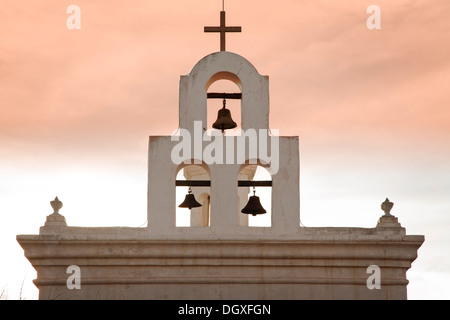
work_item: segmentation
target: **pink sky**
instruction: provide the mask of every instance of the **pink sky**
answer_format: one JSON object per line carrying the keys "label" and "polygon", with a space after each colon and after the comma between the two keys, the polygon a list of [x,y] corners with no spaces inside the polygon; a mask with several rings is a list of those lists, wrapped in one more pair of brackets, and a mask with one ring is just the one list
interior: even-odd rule
{"label": "pink sky", "polygon": [[[280,129],[280,134],[300,136],[301,186],[301,220],[307,226],[374,226],[381,213],[379,205],[388,195],[395,204],[393,212],[410,234],[425,234],[426,240],[413,267],[419,270],[413,277],[425,283],[426,274],[450,278],[449,244],[450,156],[450,2],[446,0],[348,1],[283,1],[227,0],[227,25],[242,25],[243,33],[227,35],[227,49],[246,57],[261,73],[270,77],[271,129]],[[48,202],[58,194],[66,206],[61,210],[71,225],[139,225],[145,221],[147,140],[149,135],[169,135],[178,127],[178,77],[188,73],[199,59],[219,49],[219,35],[203,33],[203,27],[219,24],[220,0],[126,1],[55,1],[1,0],[0,10],[0,233],[5,228],[5,249],[21,263],[27,263],[13,237],[20,233],[37,233],[51,209]],[[366,28],[367,7],[372,4],[381,7],[381,31]],[[66,7],[76,3],[81,9],[81,30],[68,30]],[[119,208],[128,208],[132,201],[136,212],[122,216]],[[413,297],[428,297],[412,283]],[[2,260],[1,274],[9,270]]]}

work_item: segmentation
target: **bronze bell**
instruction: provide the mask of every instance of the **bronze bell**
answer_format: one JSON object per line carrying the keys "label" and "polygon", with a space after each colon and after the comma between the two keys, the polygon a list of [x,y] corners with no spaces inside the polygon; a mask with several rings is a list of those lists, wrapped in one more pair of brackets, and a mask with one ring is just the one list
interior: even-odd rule
{"label": "bronze bell", "polygon": [[255,195],[255,187],[253,187],[253,189],[254,195],[250,197],[248,202],[246,206],[240,211],[245,214],[250,214],[253,216],[255,216],[259,214],[264,214],[267,212],[266,211],[262,206],[260,202],[259,197]]}
{"label": "bronze bell", "polygon": [[217,119],[212,126],[214,128],[222,131],[223,132],[228,129],[232,129],[237,127],[237,125],[232,119],[230,110],[226,108],[226,101],[224,98],[223,103],[223,108],[218,111],[218,117]]}
{"label": "bronze bell", "polygon": [[177,207],[184,208],[188,208],[190,209],[203,206],[198,202],[196,201],[195,197],[192,193],[192,190],[190,186],[189,189],[187,196],[186,194],[186,196],[184,201]]}

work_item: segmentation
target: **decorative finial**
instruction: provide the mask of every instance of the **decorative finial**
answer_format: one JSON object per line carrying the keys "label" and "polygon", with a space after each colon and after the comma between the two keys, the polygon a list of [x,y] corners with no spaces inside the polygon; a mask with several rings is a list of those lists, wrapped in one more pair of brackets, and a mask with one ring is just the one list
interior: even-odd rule
{"label": "decorative finial", "polygon": [[59,210],[63,207],[63,203],[57,198],[59,197],[54,197],[56,198],[52,201],[50,203],[54,211],[53,214],[59,214]]}
{"label": "decorative finial", "polygon": [[388,198],[386,198],[386,200],[381,204],[381,208],[385,213],[384,217],[385,216],[393,216],[390,213],[391,210],[394,204],[395,203],[390,202]]}

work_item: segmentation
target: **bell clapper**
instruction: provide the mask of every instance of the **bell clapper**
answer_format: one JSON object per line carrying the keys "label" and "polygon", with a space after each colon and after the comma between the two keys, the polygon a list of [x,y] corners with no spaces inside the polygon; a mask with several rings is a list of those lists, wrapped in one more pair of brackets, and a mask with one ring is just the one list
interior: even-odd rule
{"label": "bell clapper", "polygon": [[[253,196],[256,196],[256,189],[254,185],[253,188]],[[256,216],[255,212],[254,214],[253,212],[252,216]]]}
{"label": "bell clapper", "polygon": [[[221,109],[226,109],[226,99],[223,99],[223,108]],[[222,130],[221,128],[222,134],[222,135],[226,135],[225,134],[224,124],[222,124]]]}

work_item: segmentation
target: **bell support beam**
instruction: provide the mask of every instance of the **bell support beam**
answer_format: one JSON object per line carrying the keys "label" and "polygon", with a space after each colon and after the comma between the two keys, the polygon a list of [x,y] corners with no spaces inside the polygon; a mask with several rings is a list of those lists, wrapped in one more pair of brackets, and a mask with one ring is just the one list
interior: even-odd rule
{"label": "bell support beam", "polygon": [[207,98],[210,99],[223,99],[238,100],[242,99],[242,93],[207,93]]}
{"label": "bell support beam", "polygon": [[259,187],[272,187],[272,181],[253,181],[243,180],[239,180],[238,183],[238,187],[254,187],[252,186]]}
{"label": "bell support beam", "polygon": [[[207,180],[176,180],[176,186],[179,187],[210,187],[211,185],[211,181]],[[257,181],[239,180],[238,183],[238,187],[272,187],[272,181]]]}

